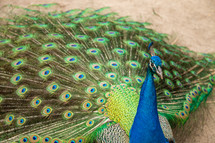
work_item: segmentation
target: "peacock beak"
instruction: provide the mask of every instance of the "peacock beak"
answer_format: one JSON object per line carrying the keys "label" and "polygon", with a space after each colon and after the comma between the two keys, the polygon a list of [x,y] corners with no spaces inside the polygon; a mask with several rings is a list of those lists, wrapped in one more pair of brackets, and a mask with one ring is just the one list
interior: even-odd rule
{"label": "peacock beak", "polygon": [[162,74],[161,72],[160,77],[163,81],[163,73]]}
{"label": "peacock beak", "polygon": [[163,79],[163,74],[162,69],[159,65],[156,71],[156,73],[161,77],[159,78]]}

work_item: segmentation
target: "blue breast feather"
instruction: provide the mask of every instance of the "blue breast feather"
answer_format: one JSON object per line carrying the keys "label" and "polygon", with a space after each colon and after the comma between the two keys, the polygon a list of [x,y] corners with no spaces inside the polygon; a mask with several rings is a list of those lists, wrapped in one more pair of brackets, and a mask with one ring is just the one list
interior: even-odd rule
{"label": "blue breast feather", "polygon": [[161,128],[158,116],[157,107],[156,94],[154,82],[153,78],[153,74],[150,68],[148,67],[147,71],[147,75],[145,80],[141,89],[140,96],[139,104],[137,110],[137,111],[132,127],[130,131],[130,143],[137,143],[135,142],[144,143],[165,143],[169,141],[165,138]]}

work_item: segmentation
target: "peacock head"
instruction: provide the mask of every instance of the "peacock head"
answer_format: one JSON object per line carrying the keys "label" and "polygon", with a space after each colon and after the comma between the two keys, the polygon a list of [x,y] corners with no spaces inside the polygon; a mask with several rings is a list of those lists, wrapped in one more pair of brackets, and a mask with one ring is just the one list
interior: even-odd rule
{"label": "peacock head", "polygon": [[152,47],[151,47],[153,44],[153,42],[151,42],[148,47],[148,48],[150,51],[151,56],[149,64],[149,66],[153,72],[153,73],[157,73],[160,77],[162,79],[163,79],[163,75],[161,65],[162,67],[162,62],[160,58],[161,57],[156,56]]}

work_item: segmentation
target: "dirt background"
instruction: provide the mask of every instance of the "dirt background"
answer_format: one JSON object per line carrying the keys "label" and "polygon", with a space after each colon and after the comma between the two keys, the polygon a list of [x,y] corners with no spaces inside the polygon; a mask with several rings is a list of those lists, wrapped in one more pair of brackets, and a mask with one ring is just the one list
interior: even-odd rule
{"label": "dirt background", "polygon": [[[150,27],[154,29],[158,32],[170,34],[171,41],[175,41],[176,44],[185,46],[194,51],[198,52],[211,53],[215,53],[215,0],[0,0],[0,7],[7,4],[12,4],[22,6],[27,6],[33,4],[58,3],[62,6],[56,10],[62,11],[61,10],[67,11],[65,10],[75,9],[73,8],[82,9],[90,7],[97,9],[102,7],[109,6],[113,12],[117,12],[121,16],[130,16],[130,20],[142,21],[142,22],[146,21],[154,24]],[[185,143],[215,143],[215,108],[214,102],[207,102],[208,109],[203,111],[208,115],[204,117],[204,121],[199,121],[199,125],[196,125],[196,130],[191,132],[191,134],[186,139]],[[192,117],[192,120],[201,120],[201,113],[198,119]]]}

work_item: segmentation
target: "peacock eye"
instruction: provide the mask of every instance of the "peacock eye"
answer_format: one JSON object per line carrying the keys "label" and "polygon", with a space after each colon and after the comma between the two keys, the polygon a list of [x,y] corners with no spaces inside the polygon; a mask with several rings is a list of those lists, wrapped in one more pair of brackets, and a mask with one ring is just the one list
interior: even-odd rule
{"label": "peacock eye", "polygon": [[150,62],[150,66],[153,68],[155,66],[154,63]]}

